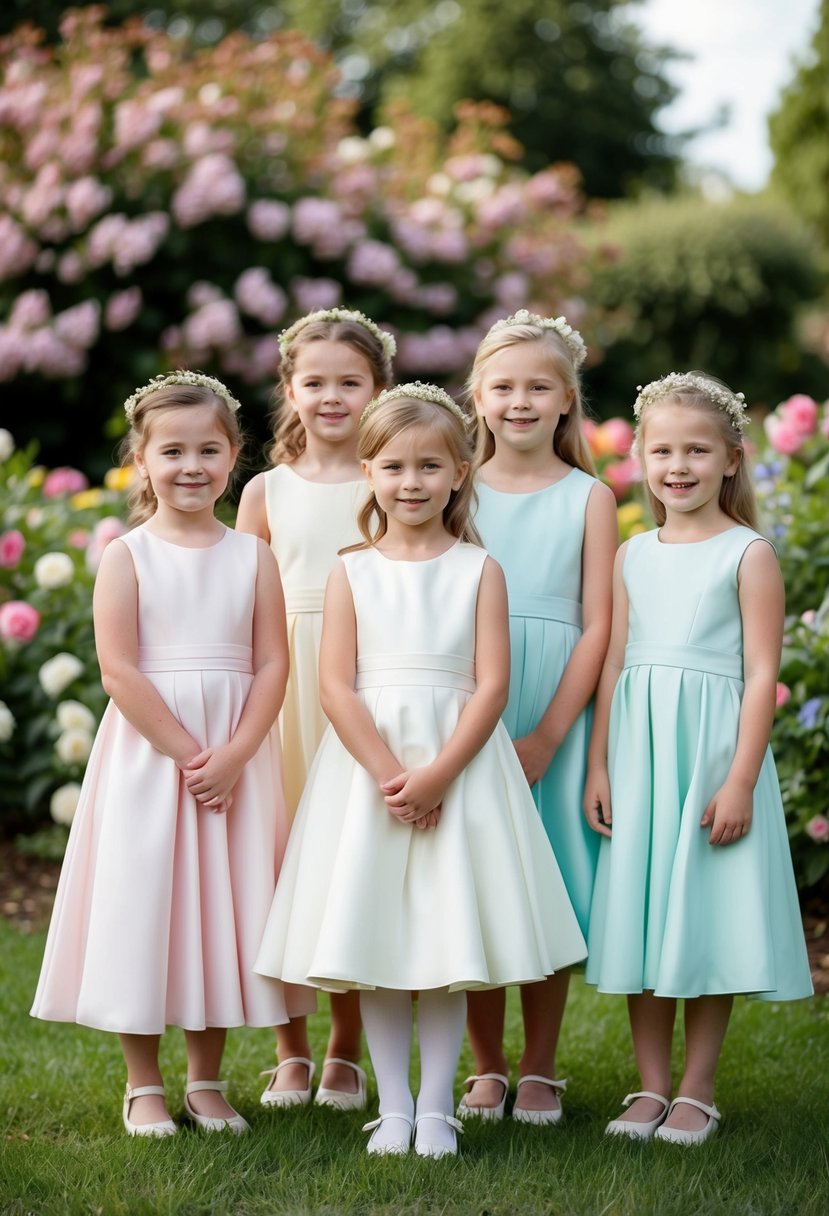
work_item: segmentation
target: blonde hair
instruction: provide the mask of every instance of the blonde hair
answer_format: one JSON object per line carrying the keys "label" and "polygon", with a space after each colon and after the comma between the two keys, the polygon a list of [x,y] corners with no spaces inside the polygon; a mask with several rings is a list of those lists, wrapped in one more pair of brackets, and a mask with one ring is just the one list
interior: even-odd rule
{"label": "blonde hair", "polygon": [[[412,429],[421,428],[433,431],[445,442],[453,462],[457,465],[467,463],[470,467],[462,485],[451,493],[443,512],[444,525],[449,533],[463,541],[481,545],[481,539],[470,517],[475,500],[472,467],[474,452],[471,430],[457,414],[437,402],[411,397],[396,397],[374,409],[362,427],[358,447],[360,461],[371,461],[398,436]],[[342,549],[343,553],[372,547],[387,533],[387,513],[380,508],[373,491],[356,518],[364,542]]]}
{"label": "blonde hair", "polygon": [[[141,397],[134,409],[129,430],[119,448],[120,463],[124,467],[134,466],[135,454],[143,450],[149,439],[152,423],[162,411],[199,406],[213,407],[217,421],[238,454],[243,445],[244,439],[236,412],[230,408],[226,398],[217,394],[211,388],[184,384],[173,384],[161,387]],[[134,526],[143,523],[155,513],[158,499],[148,478],[134,478],[128,495],[129,523]]]}
{"label": "blonde hair", "polygon": [[365,325],[349,320],[317,320],[304,325],[291,340],[283,346],[279,372],[279,381],[273,396],[275,407],[272,417],[273,442],[266,453],[271,464],[292,463],[304,452],[306,445],[306,431],[298,415],[289,402],[287,392],[300,351],[312,342],[324,340],[343,343],[365,359],[371,369],[374,393],[389,386],[392,380],[391,360],[380,338],[376,337]]}
{"label": "blonde hair", "polygon": [[[532,341],[543,345],[550,357],[556,372],[572,396],[569,412],[560,417],[553,438],[553,450],[561,460],[595,477],[596,473],[594,461],[582,427],[585,413],[579,373],[571,349],[559,333],[552,329],[537,324],[520,322],[494,328],[485,336],[478,347],[466,387],[466,399],[473,399],[480,394],[486,364],[493,356],[519,343]],[[484,419],[479,415],[477,421],[477,437],[474,467],[478,468],[491,458],[495,451],[495,440]]]}
{"label": "blonde hair", "polygon": [[[739,453],[739,462],[733,475],[724,477],[719,494],[719,506],[731,519],[754,530],[759,528],[757,504],[754,488],[745,454],[742,431],[721,401],[735,396],[724,382],[706,372],[694,371],[686,374],[695,382],[673,388],[661,395],[646,396],[640,407],[634,442],[634,451],[638,452],[643,472],[643,480],[650,509],[658,527],[665,523],[666,513],[664,505],[651,491],[645,475],[643,446],[645,428],[649,414],[655,406],[666,403],[701,410],[713,420],[730,454]],[[713,394],[706,391],[706,385],[710,385]]]}

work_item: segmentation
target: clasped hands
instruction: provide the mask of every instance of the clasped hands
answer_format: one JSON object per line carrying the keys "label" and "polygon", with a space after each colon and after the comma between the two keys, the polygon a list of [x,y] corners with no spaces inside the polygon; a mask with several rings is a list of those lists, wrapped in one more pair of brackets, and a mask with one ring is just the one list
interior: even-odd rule
{"label": "clasped hands", "polygon": [[179,766],[185,778],[185,783],[190,793],[207,809],[214,813],[223,814],[229,810],[233,801],[232,792],[244,766],[244,760],[240,759],[229,743],[217,747],[204,749]]}
{"label": "clasped hands", "polygon": [[379,785],[390,814],[420,830],[434,829],[438,824],[442,811],[442,801],[446,787],[445,782],[436,775],[430,765],[401,772]]}

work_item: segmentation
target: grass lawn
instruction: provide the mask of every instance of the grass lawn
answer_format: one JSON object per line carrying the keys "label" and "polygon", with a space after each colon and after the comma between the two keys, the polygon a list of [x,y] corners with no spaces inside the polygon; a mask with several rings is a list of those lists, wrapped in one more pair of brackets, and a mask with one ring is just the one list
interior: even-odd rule
{"label": "grass lawn", "polygon": [[[469,1127],[457,1160],[369,1159],[364,1152],[363,1116],[308,1108],[277,1115],[258,1106],[259,1071],[272,1060],[272,1035],[265,1031],[231,1031],[225,1064],[234,1099],[254,1127],[249,1137],[207,1137],[187,1130],[172,1139],[153,1142],[127,1139],[119,1118],[124,1071],[116,1036],[35,1021],[27,1016],[45,940],[43,933],[22,934],[0,921],[0,1112],[3,1134],[0,1161],[0,1211],[4,1215],[163,1213],[273,1216],[277,1214],[445,1214],[572,1213],[617,1216],[648,1213],[825,1216],[829,1210],[829,1003],[826,997],[784,1006],[738,1000],[722,1060],[717,1101],[725,1116],[721,1134],[697,1150],[605,1139],[602,1127],[635,1082],[623,998],[600,997],[575,979],[562,1042],[559,1073],[570,1078],[564,1123],[552,1130],[511,1124]],[[174,1116],[179,1113],[184,1066],[183,1036],[173,1029],[164,1039],[161,1053]],[[518,1008],[511,996],[508,1029],[510,1058],[519,1054]],[[326,1027],[322,1013],[315,1020],[315,1054],[320,1060]],[[465,1052],[458,1080],[473,1068]]]}

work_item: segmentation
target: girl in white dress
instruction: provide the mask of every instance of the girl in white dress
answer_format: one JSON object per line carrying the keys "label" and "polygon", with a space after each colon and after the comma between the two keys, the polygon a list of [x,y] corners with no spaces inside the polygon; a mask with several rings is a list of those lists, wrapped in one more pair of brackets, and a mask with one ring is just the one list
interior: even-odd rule
{"label": "girl in white dress", "polygon": [[268,1026],[288,1018],[281,986],[253,974],[252,965],[273,895],[282,771],[269,734],[283,695],[287,671],[287,647],[277,566],[266,544],[225,528],[214,516],[214,505],[224,492],[239,449],[238,404],[220,382],[195,372],[177,372],[151,382],[127,400],[126,461],[138,470],[132,518],[139,526],[106,547],[95,584],[94,624],[103,684],[111,697],[91,754],[59,884],[33,1015],[118,1032],[128,1068],[122,1119],[129,1135],[166,1136],[177,1131],[167,1109],[158,1062],[159,1040],[167,1024],[184,1027],[189,1070],[183,1105],[190,1119],[205,1130],[245,1131],[248,1124],[226,1103],[218,1076],[227,1026]]}
{"label": "girl in white dress", "polygon": [[[318,662],[325,583],[340,549],[359,540],[356,515],[368,492],[357,457],[358,420],[369,400],[391,382],[391,359],[395,351],[394,339],[360,312],[339,308],[307,314],[280,335],[280,404],[270,456],[274,466],[252,478],[243,491],[235,528],[267,540],[278,560],[286,604],[290,666],[285,698],[279,720],[288,816],[293,817],[327,721],[319,700]],[[365,1074],[360,1067],[361,1025],[357,994],[338,994],[331,1001],[331,1031],[316,1102],[339,1110],[364,1109],[366,1102]],[[264,1105],[281,1108],[310,1102],[315,1069],[304,1016],[276,1029],[278,1065],[260,1099]]]}
{"label": "girl in white dress", "polygon": [[[470,522],[472,437],[468,418],[450,397],[433,386],[414,384],[388,390],[368,406],[362,418],[359,452],[372,493],[359,518],[364,541],[346,553],[327,581],[320,666],[322,702],[331,722],[315,761],[296,817],[256,970],[294,983],[362,990],[361,1008],[379,1092],[380,1117],[370,1125],[369,1153],[406,1153],[413,1138],[416,1153],[437,1158],[458,1151],[452,1092],[466,1014],[465,989],[539,980],[585,956],[585,944],[510,738],[500,721],[510,680],[506,590],[500,568],[479,546]],[[416,1106],[408,1085],[413,993],[417,991],[421,1078]]]}

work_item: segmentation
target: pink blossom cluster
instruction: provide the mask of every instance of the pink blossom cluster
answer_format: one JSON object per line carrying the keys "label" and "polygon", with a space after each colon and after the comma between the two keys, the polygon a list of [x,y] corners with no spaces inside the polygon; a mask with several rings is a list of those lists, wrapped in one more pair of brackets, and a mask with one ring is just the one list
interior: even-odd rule
{"label": "pink blossom cluster", "polygon": [[246,195],[245,183],[234,162],[227,154],[217,152],[202,156],[191,166],[181,187],[172,196],[171,209],[175,219],[180,228],[190,228],[214,217],[235,215],[244,207]]}
{"label": "pink blossom cluster", "polygon": [[810,397],[803,394],[796,394],[780,404],[774,412],[769,414],[764,420],[764,428],[769,442],[775,451],[783,455],[794,455],[801,451],[820,428],[824,436],[829,438],[829,410],[821,422],[819,405]]}
{"label": "pink blossom cluster", "polygon": [[265,327],[275,326],[282,318],[286,310],[288,302],[286,294],[272,279],[269,270],[263,267],[252,267],[241,274],[237,280],[234,289],[234,296],[240,310],[257,319]]}
{"label": "pink blossom cluster", "polygon": [[95,299],[85,300],[53,316],[48,293],[42,289],[32,289],[22,293],[13,301],[7,325],[0,325],[0,381],[13,379],[22,372],[39,373],[48,378],[55,378],[78,375],[86,365],[87,351],[97,340],[100,329],[100,303]]}

